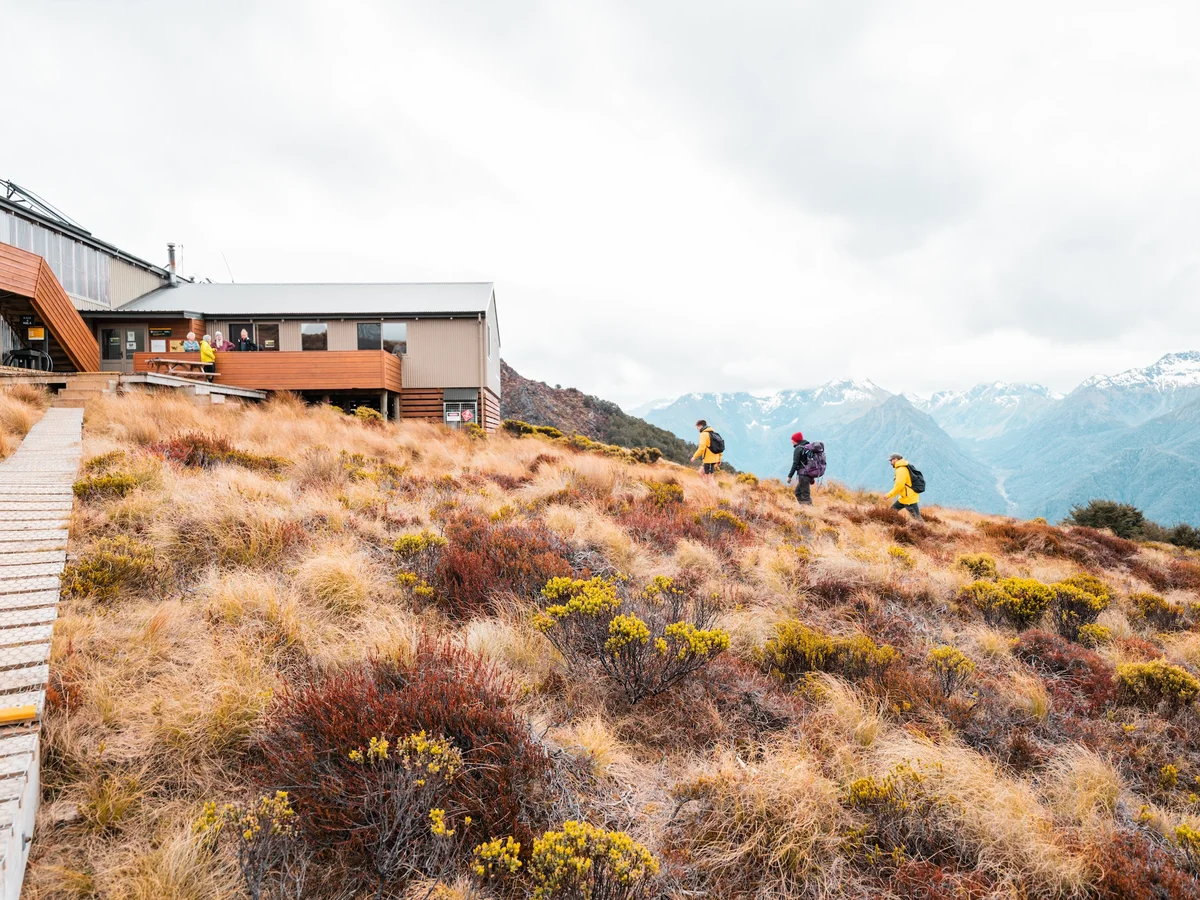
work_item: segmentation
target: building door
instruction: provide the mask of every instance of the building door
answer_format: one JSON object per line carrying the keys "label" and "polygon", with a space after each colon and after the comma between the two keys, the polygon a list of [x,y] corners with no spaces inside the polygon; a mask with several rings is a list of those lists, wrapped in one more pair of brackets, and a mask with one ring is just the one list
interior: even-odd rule
{"label": "building door", "polygon": [[102,328],[100,333],[101,371],[133,373],[134,353],[146,351],[146,325],[126,325]]}

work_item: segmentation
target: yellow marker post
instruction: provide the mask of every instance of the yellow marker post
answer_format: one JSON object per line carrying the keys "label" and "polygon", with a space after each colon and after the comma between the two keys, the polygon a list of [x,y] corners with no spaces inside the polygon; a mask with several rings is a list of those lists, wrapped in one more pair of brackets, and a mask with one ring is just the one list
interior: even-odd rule
{"label": "yellow marker post", "polygon": [[20,706],[0,709],[0,725],[17,723],[35,719],[37,714],[35,705],[29,704]]}

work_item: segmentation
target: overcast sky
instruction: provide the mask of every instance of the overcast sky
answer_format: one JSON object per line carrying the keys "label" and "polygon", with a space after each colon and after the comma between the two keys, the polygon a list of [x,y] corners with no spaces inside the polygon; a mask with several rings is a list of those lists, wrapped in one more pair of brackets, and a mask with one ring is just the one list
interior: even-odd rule
{"label": "overcast sky", "polygon": [[837,377],[868,377],[894,392],[962,388],[983,380],[1038,381],[1066,391],[1088,375],[1149,363],[1167,351],[1200,348],[1200,3],[1180,2],[892,2],[636,0],[261,3],[37,2],[0,0],[6,40],[0,175],[33,189],[103,239],[160,263],[169,239],[182,243],[185,273],[236,281],[495,281],[505,358],[524,374],[631,404],[694,390],[765,390],[808,386]]}

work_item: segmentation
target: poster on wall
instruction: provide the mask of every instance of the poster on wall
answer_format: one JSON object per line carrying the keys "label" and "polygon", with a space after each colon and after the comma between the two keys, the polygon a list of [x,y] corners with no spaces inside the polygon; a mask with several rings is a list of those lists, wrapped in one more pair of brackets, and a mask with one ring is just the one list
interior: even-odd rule
{"label": "poster on wall", "polygon": [[183,352],[183,340],[170,340],[170,352],[176,353],[179,352]]}
{"label": "poster on wall", "polygon": [[44,326],[36,326],[34,327],[29,327],[28,332],[28,340],[32,341],[37,340],[45,340],[45,331]]}
{"label": "poster on wall", "polygon": [[153,339],[150,342],[150,348],[151,352],[159,353],[166,352],[167,340]]}

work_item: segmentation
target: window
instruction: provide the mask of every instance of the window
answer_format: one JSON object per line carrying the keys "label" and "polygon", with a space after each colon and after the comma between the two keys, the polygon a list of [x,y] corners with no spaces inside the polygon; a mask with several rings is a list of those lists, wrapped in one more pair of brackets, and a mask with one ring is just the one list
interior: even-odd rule
{"label": "window", "polygon": [[307,351],[328,350],[328,326],[324,323],[301,323],[301,349]]}
{"label": "window", "polygon": [[486,326],[487,356],[488,360],[492,358],[492,332],[489,322]]}
{"label": "window", "polygon": [[124,356],[121,343],[122,337],[120,330],[116,328],[105,328],[101,330],[101,344],[102,358],[109,361],[122,360]]}
{"label": "window", "polygon": [[382,322],[382,349],[397,356],[405,354],[407,350],[406,340],[407,326],[405,322],[393,322]]}
{"label": "window", "polygon": [[251,341],[255,341],[255,327],[253,323],[249,322],[229,322],[229,334],[225,338],[235,344],[241,339],[241,330],[246,330],[248,336]]}
{"label": "window", "polygon": [[259,349],[263,351],[275,351],[279,350],[279,324],[259,324],[257,327]]}
{"label": "window", "polygon": [[359,322],[357,326],[357,350],[376,350],[381,349],[381,322]]}

